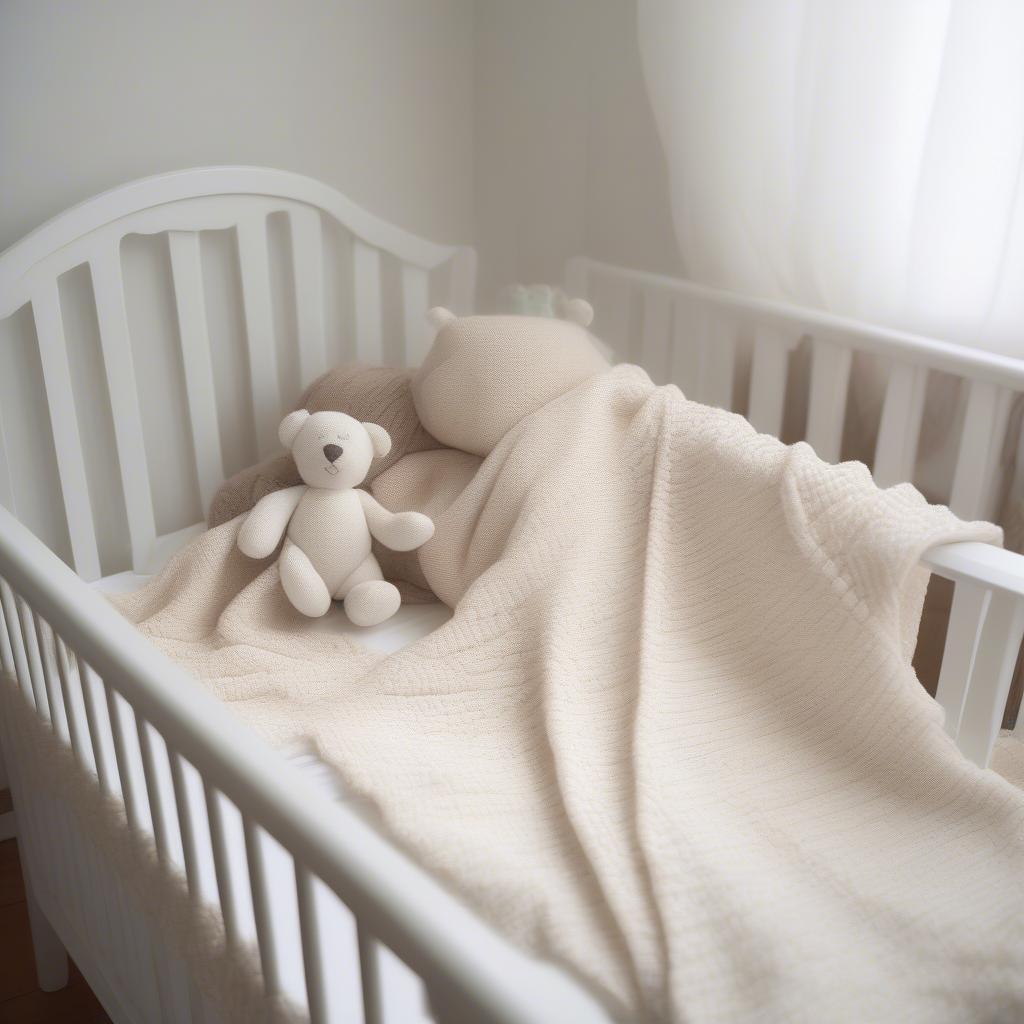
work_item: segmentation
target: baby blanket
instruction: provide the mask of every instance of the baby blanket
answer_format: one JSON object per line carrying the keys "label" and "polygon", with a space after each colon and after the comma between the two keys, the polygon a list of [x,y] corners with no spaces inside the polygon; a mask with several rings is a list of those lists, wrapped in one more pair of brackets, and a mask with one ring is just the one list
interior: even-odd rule
{"label": "baby blanket", "polygon": [[1000,777],[967,764],[943,730],[940,710],[918,684],[909,662],[927,575],[916,565],[924,548],[953,539],[1000,540],[996,527],[962,523],[906,486],[879,491],[861,464],[826,465],[806,445],[784,446],[731,414],[687,401],[675,388],[658,388],[635,366],[594,375],[515,424],[486,458],[450,453],[462,466],[440,502],[412,466],[446,454],[413,424],[373,487],[396,501],[431,497],[437,532],[421,553],[422,582],[456,609],[451,622],[396,654],[381,656],[347,639],[315,633],[285,599],[272,564],[251,562],[235,549],[239,518],[229,519],[194,542],[144,591],[118,600],[124,613],[275,745],[306,738],[377,811],[390,834],[508,935],[535,952],[567,964],[624,1019],[651,1021],[1010,1021],[1024,1018],[1024,796]]}

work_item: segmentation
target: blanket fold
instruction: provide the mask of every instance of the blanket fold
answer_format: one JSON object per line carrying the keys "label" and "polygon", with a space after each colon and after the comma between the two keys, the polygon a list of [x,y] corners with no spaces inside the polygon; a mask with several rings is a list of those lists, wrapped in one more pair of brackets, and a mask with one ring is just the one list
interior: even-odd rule
{"label": "blanket fold", "polygon": [[[248,561],[234,546],[239,519],[225,520],[179,554],[146,590],[117,599],[122,612],[276,745],[304,738],[371,804],[392,836],[513,939],[577,972],[624,1019],[651,1021],[1012,1021],[1024,1016],[1024,796],[1006,782],[965,762],[943,729],[940,710],[918,684],[909,660],[928,575],[917,564],[927,546],[953,540],[1000,541],[995,526],[963,523],[907,486],[878,491],[863,465],[824,465],[806,445],[784,446],[734,415],[687,401],[675,388],[656,388],[637,367],[621,367],[592,377],[525,417],[483,458],[437,453],[438,443],[413,429],[376,482],[394,506],[431,506],[438,530],[418,558],[426,586],[455,610],[451,622],[394,655],[382,656],[344,637],[322,635],[289,607],[272,564]],[[456,469],[441,500],[431,486],[433,457]]]}

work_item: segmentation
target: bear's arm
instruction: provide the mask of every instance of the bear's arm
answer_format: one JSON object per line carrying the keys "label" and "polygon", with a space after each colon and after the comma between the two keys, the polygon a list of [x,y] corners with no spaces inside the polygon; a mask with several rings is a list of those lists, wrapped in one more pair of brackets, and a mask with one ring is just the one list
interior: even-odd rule
{"label": "bear's arm", "polygon": [[301,498],[308,488],[303,484],[279,490],[264,496],[248,514],[239,531],[238,546],[243,553],[252,558],[267,558],[276,549]]}
{"label": "bear's arm", "polygon": [[357,492],[361,501],[369,530],[372,536],[385,546],[396,551],[409,551],[419,547],[432,537],[434,532],[434,525],[431,519],[422,513],[412,511],[393,513],[384,508],[373,496],[360,488]]}

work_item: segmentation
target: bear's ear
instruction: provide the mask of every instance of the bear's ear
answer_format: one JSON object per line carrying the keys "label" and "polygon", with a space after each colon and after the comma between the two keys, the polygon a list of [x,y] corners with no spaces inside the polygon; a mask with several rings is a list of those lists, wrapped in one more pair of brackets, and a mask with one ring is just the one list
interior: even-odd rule
{"label": "bear's ear", "polygon": [[578,298],[566,300],[564,307],[564,314],[565,318],[586,328],[592,323],[594,315],[593,308],[590,303],[583,299]]}
{"label": "bear's ear", "polygon": [[371,423],[362,423],[363,426],[370,438],[373,446],[375,457],[380,458],[388,454],[391,449],[392,443],[390,436],[386,429],[377,424]]}
{"label": "bear's ear", "polygon": [[308,411],[303,409],[295,411],[287,415],[279,425],[278,436],[283,446],[290,451],[300,431],[311,415]]}
{"label": "bear's ear", "polygon": [[456,315],[446,308],[438,306],[430,309],[426,314],[428,322],[436,329],[439,330],[444,326],[457,318]]}

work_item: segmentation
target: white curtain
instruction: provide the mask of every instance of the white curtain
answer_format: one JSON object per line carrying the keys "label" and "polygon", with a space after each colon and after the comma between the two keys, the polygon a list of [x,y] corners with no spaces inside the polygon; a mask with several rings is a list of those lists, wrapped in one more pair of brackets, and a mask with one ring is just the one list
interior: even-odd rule
{"label": "white curtain", "polygon": [[640,48],[650,96],[669,163],[674,221],[687,276],[708,284],[792,301],[1024,358],[1024,0],[638,0]]}

